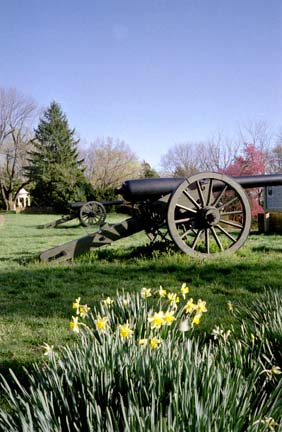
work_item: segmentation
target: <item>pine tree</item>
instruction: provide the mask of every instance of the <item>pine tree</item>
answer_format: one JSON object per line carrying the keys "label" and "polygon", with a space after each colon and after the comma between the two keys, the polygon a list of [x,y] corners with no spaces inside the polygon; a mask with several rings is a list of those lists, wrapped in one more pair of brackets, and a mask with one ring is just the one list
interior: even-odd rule
{"label": "pine tree", "polygon": [[68,121],[65,114],[62,111],[60,105],[53,101],[50,106],[44,113],[35,131],[34,148],[29,154],[29,166],[25,169],[30,180],[34,184],[34,188],[32,192],[33,200],[40,206],[53,208],[57,211],[64,211],[69,202],[76,201],[85,200],[85,188],[87,187],[82,166],[83,161],[79,159],[77,146],[78,142],[75,138],[75,130],[69,128]]}

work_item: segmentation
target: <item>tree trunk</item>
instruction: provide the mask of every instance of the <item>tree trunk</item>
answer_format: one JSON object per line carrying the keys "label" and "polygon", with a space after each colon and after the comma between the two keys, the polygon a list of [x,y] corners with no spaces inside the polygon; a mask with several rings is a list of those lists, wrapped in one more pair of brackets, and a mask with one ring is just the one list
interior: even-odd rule
{"label": "tree trunk", "polygon": [[6,194],[8,195],[4,197],[5,206],[7,211],[16,210],[16,204],[14,198],[13,200],[13,195],[12,193],[8,193],[10,194]]}

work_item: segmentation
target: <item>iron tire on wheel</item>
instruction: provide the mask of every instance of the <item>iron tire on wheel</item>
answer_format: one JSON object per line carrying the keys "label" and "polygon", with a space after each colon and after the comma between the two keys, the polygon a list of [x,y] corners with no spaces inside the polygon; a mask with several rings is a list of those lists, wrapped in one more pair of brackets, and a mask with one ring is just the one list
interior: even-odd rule
{"label": "iron tire on wheel", "polygon": [[171,196],[168,205],[167,222],[170,235],[173,240],[180,250],[191,256],[206,258],[234,252],[240,248],[246,240],[250,231],[251,221],[251,211],[248,199],[242,187],[234,180],[225,175],[207,172],[194,175],[186,179],[175,191]]}
{"label": "iron tire on wheel", "polygon": [[98,226],[102,225],[104,223],[106,216],[106,211],[104,206],[100,203],[96,201],[90,201],[86,203],[80,208],[79,214],[79,218],[81,223],[84,227],[97,225]]}

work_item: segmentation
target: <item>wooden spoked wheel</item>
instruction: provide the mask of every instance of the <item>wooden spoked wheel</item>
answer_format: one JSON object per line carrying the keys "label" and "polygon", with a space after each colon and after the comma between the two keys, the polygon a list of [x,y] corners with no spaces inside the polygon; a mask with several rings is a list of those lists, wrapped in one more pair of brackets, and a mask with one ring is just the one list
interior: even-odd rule
{"label": "wooden spoked wheel", "polygon": [[251,211],[248,199],[242,187],[234,180],[224,175],[208,172],[194,175],[186,179],[175,191],[171,196],[168,206],[167,222],[170,235],[178,247],[186,254],[205,258],[234,252],[240,248],[246,240],[250,231],[251,219]]}
{"label": "wooden spoked wheel", "polygon": [[81,223],[84,227],[96,225],[99,226],[104,223],[106,216],[106,211],[104,206],[100,203],[96,201],[90,201],[86,203],[80,208],[79,214],[79,218]]}

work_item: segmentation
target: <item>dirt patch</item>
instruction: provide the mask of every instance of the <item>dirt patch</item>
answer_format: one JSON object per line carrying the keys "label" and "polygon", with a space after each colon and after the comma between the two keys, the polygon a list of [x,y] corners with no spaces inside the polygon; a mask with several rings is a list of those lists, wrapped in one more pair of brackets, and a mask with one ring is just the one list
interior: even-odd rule
{"label": "dirt patch", "polygon": [[3,225],[5,220],[4,215],[1,215],[0,213],[0,225]]}

